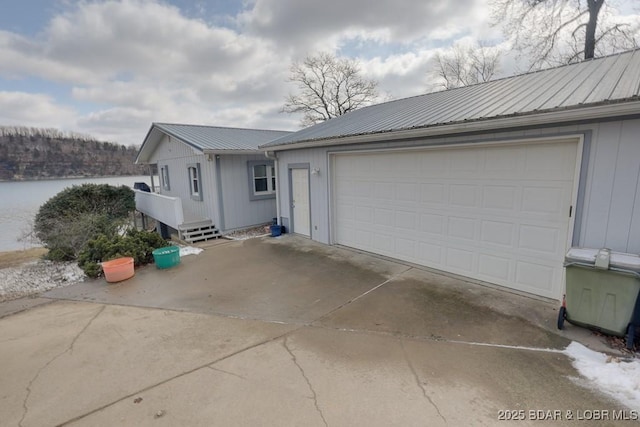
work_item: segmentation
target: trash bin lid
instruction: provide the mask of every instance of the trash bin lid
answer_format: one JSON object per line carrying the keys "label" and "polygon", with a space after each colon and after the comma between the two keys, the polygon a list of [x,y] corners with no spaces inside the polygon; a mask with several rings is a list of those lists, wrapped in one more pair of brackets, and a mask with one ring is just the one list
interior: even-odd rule
{"label": "trash bin lid", "polygon": [[[627,253],[615,252],[611,252],[609,267],[637,271],[635,272],[640,272],[640,255]],[[573,247],[567,253],[565,259],[566,262],[578,262],[591,264],[595,264],[595,259],[600,249],[588,248],[577,248]]]}
{"label": "trash bin lid", "polygon": [[640,272],[640,256],[635,254],[612,252],[611,254],[610,263],[611,267],[633,270],[633,271]]}
{"label": "trash bin lid", "polygon": [[592,264],[595,263],[595,260],[598,253],[599,249],[587,248],[571,248],[567,253],[565,259],[568,262],[583,262]]}

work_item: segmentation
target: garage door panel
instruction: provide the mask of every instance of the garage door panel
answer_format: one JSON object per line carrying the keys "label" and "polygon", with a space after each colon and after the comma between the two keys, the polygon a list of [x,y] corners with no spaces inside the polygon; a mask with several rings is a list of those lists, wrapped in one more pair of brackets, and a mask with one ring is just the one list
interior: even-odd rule
{"label": "garage door panel", "polygon": [[441,214],[431,213],[421,213],[421,231],[433,234],[442,235],[444,228],[444,224],[446,220],[445,216]]}
{"label": "garage door panel", "polygon": [[483,243],[493,244],[508,247],[513,247],[516,241],[515,236],[516,224],[509,222],[504,222],[489,220],[483,220],[481,224],[480,238]]}
{"label": "garage door panel", "polygon": [[551,254],[556,255],[561,246],[563,246],[560,240],[559,231],[556,227],[545,227],[524,225],[519,228],[519,236],[518,247],[524,249],[540,252],[543,254]]}
{"label": "garage door panel", "polygon": [[489,184],[482,187],[482,207],[486,209],[505,211],[513,211],[519,204],[519,196],[520,189],[515,186],[495,185]]}
{"label": "garage door panel", "polygon": [[421,240],[418,244],[418,250],[419,250],[416,263],[426,265],[441,265],[443,256],[443,247],[432,243],[428,243]]}
{"label": "garage door panel", "polygon": [[552,290],[552,286],[554,282],[555,270],[551,265],[538,264],[522,261],[518,261],[516,264],[516,283],[521,285],[530,289],[536,289],[542,292],[548,292]]}
{"label": "garage door panel", "polygon": [[534,145],[527,146],[525,154],[525,177],[530,179],[557,180],[572,180],[574,171],[566,169],[566,165],[575,161],[575,149],[569,146],[558,147],[553,144]]}
{"label": "garage door panel", "polygon": [[473,241],[476,239],[476,219],[469,218],[455,217],[449,217],[447,229],[447,233],[449,237],[463,239]]}
{"label": "garage door panel", "polygon": [[463,275],[468,275],[474,273],[474,261],[477,254],[473,251],[449,247],[446,251],[446,265],[451,268],[452,271]]}
{"label": "garage door panel", "polygon": [[395,197],[394,184],[387,182],[374,182],[373,186],[374,196],[377,200],[378,199],[393,201]]}
{"label": "garage door panel", "polygon": [[456,174],[463,172],[471,172],[475,175],[479,172],[481,163],[484,161],[483,150],[464,148],[460,148],[447,151],[448,158],[448,163],[450,166],[449,170]]}
{"label": "garage door panel", "polygon": [[476,208],[479,197],[478,196],[478,187],[474,185],[464,184],[454,184],[449,187],[449,204],[454,206],[467,207],[471,207]]}
{"label": "garage door panel", "polygon": [[489,255],[481,254],[479,257],[479,269],[478,273],[483,280],[491,282],[501,281],[502,282],[509,282],[512,278],[513,267],[512,269],[513,261],[507,257],[502,257],[494,255]]}
{"label": "garage door panel", "polygon": [[420,151],[336,154],[333,163],[334,241],[338,243],[545,296],[559,297],[562,277],[562,267],[569,226],[568,212],[572,197],[578,141],[565,142],[523,145],[428,149]]}
{"label": "garage door panel", "polygon": [[429,204],[436,204],[441,205],[445,203],[446,199],[445,197],[446,193],[446,186],[441,183],[421,183],[421,202]]}
{"label": "garage door panel", "polygon": [[523,194],[521,206],[522,213],[545,214],[558,215],[564,206],[563,201],[565,193],[562,188],[536,187],[525,187],[523,190]]}

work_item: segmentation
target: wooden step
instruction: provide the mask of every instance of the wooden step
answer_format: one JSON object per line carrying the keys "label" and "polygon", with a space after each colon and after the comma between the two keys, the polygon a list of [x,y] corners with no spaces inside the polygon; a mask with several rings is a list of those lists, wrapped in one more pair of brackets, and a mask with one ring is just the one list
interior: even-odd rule
{"label": "wooden step", "polygon": [[212,225],[208,225],[210,226],[196,227],[180,230],[180,238],[185,241],[189,243],[194,243],[208,240],[220,237],[221,235],[218,229]]}

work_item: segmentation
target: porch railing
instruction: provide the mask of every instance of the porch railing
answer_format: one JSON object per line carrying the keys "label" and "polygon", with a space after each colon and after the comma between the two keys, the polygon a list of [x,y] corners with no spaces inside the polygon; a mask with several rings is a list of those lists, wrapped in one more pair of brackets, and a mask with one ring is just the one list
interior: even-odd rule
{"label": "porch railing", "polygon": [[135,190],[135,196],[136,210],[141,212],[175,229],[179,226],[184,223],[184,215],[181,198],[176,197],[172,197],[154,193]]}

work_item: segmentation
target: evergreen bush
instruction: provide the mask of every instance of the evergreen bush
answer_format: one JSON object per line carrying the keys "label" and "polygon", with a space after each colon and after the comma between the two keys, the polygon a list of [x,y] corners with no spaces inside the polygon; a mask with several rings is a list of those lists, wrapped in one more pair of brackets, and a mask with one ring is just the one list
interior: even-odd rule
{"label": "evergreen bush", "polygon": [[134,192],[131,188],[124,186],[116,187],[106,184],[84,184],[65,189],[44,203],[39,209],[35,217],[34,228],[35,235],[49,250],[47,257],[52,260],[65,261],[76,259],[79,253],[88,241],[100,235],[115,236],[129,221],[129,215],[135,208]]}
{"label": "evergreen bush", "polygon": [[139,266],[153,262],[153,256],[152,252],[156,249],[167,246],[168,242],[155,232],[141,231],[131,229],[124,235],[100,235],[93,239],[88,241],[78,256],[78,265],[84,271],[87,276],[94,278],[100,276],[102,272],[100,262],[106,261],[122,257],[130,257],[134,258],[134,265]]}

